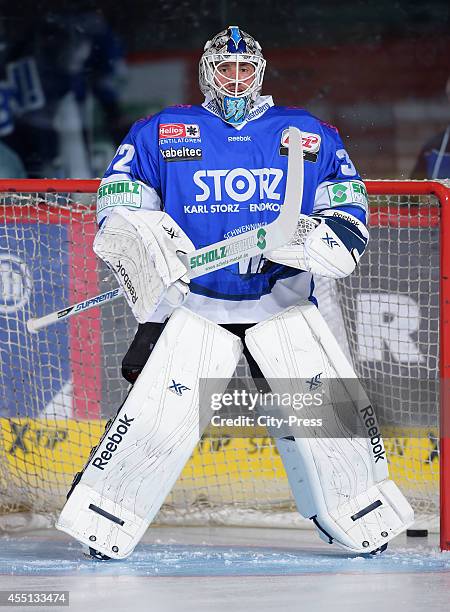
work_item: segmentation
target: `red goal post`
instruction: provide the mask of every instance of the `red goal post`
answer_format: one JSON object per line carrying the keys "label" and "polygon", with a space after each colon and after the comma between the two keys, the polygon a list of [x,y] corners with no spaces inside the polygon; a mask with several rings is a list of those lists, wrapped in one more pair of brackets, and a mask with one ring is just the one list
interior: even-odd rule
{"label": "red goal post", "polygon": [[[371,227],[434,228],[439,232],[439,337],[438,347],[440,380],[439,443],[440,485],[440,528],[441,548],[450,551],[450,339],[450,188],[438,181],[408,181],[364,181],[371,199],[370,222]],[[80,201],[85,212],[92,206],[92,222],[95,222],[94,207],[94,196],[99,184],[99,180],[88,180],[52,179],[48,180],[20,179],[0,179],[1,204],[4,208],[14,207],[14,214],[24,218],[20,208],[31,198],[39,204],[40,210],[34,218],[41,220],[41,212],[52,214],[60,204],[58,194],[65,194],[68,204],[64,204],[63,208],[71,207],[71,203]],[[430,198],[426,209],[415,204],[422,197]],[[14,195],[29,194],[28,200],[18,198],[15,202]],[[92,199],[77,198],[77,194],[92,194]],[[42,220],[46,218],[44,213]]]}
{"label": "red goal post", "polygon": [[[435,181],[420,181],[364,181],[370,196],[384,196],[388,194],[403,196],[415,196],[430,195],[436,197],[436,207],[431,208],[428,223],[439,228],[440,259],[440,273],[439,277],[440,295],[439,346],[440,394],[440,421],[439,425],[440,433],[439,455],[440,467],[440,544],[442,550],[450,550],[450,392],[449,388],[450,382],[450,188],[441,182]],[[426,223],[427,220],[418,216],[414,219],[410,217],[402,219],[402,215],[397,211],[391,216],[387,206],[385,210],[375,210],[371,211],[371,222],[391,223],[408,226]]]}

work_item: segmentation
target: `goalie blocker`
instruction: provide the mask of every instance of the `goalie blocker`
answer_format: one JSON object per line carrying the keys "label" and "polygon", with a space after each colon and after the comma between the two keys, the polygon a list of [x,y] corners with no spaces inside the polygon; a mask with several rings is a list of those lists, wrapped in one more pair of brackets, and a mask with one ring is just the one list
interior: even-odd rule
{"label": "goalie blocker", "polygon": [[[305,301],[253,327],[246,331],[246,344],[268,382],[272,391],[281,394],[286,392],[286,378],[291,392],[310,392],[306,380],[338,379],[323,410],[329,429],[311,426],[306,434],[292,429],[292,436],[275,430],[269,432],[274,436],[300,514],[314,522],[322,539],[356,553],[376,552],[385,549],[388,542],[412,524],[414,517],[412,508],[397,486],[389,477],[386,454],[373,409],[353,370],[317,308],[309,302]],[[347,417],[351,413],[353,421],[364,434],[357,438],[348,428],[348,421],[342,422],[338,413],[344,404]],[[317,409],[302,407],[300,417],[317,417]]]}
{"label": "goalie blocker", "polygon": [[137,381],[114,419],[108,423],[104,434],[97,447],[92,449],[90,458],[82,473],[77,474],[56,526],[89,547],[92,555],[101,559],[113,558],[122,559],[130,555],[163,503],[193,451],[209,421],[209,412],[199,413],[199,379],[208,379],[207,395],[223,392],[234,372],[242,352],[242,343],[236,336],[215,324],[183,308],[177,308],[170,318]]}

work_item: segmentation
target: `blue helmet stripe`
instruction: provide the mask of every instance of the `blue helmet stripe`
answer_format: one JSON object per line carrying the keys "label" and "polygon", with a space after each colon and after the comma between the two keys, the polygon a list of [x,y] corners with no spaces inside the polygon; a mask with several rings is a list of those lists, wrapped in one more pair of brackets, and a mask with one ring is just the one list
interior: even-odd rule
{"label": "blue helmet stripe", "polygon": [[229,32],[230,39],[228,40],[227,47],[228,52],[235,53],[245,53],[247,50],[246,44],[241,35],[240,30],[238,26],[229,26],[228,30]]}

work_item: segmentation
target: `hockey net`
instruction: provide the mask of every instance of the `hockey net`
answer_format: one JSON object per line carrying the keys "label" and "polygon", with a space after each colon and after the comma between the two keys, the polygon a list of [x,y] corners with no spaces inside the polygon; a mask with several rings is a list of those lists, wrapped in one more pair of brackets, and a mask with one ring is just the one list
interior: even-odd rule
{"label": "hockey net", "polygon": [[[99,181],[50,181],[4,180],[0,182],[1,299],[0,306],[0,511],[5,517],[17,512],[55,514],[62,506],[74,474],[82,468],[104,428],[105,423],[122,402],[128,386],[120,377],[120,364],[137,326],[123,298],[43,329],[37,334],[28,334],[25,320],[52,312],[112,288],[116,284],[93,256],[92,243],[96,231],[94,198]],[[442,238],[448,228],[449,188],[439,182],[369,181],[371,241],[356,273],[340,282],[317,280],[318,305],[363,382],[384,429],[391,474],[415,508],[421,526],[436,527],[441,517],[441,547],[450,547],[449,486],[443,469],[447,439],[442,429],[446,418],[445,381],[450,367],[448,322],[450,248]],[[196,522],[301,525],[279,457],[271,438],[224,438],[203,437],[158,517],[159,522]],[[249,375],[244,361],[238,367],[238,376]]]}

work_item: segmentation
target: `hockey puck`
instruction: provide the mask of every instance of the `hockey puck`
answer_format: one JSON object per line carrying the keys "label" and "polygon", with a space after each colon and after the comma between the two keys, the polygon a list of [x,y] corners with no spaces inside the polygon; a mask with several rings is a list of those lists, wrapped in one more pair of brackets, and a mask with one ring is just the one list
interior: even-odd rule
{"label": "hockey puck", "polygon": [[406,533],[407,537],[427,537],[428,535],[428,530],[426,529],[407,529]]}

